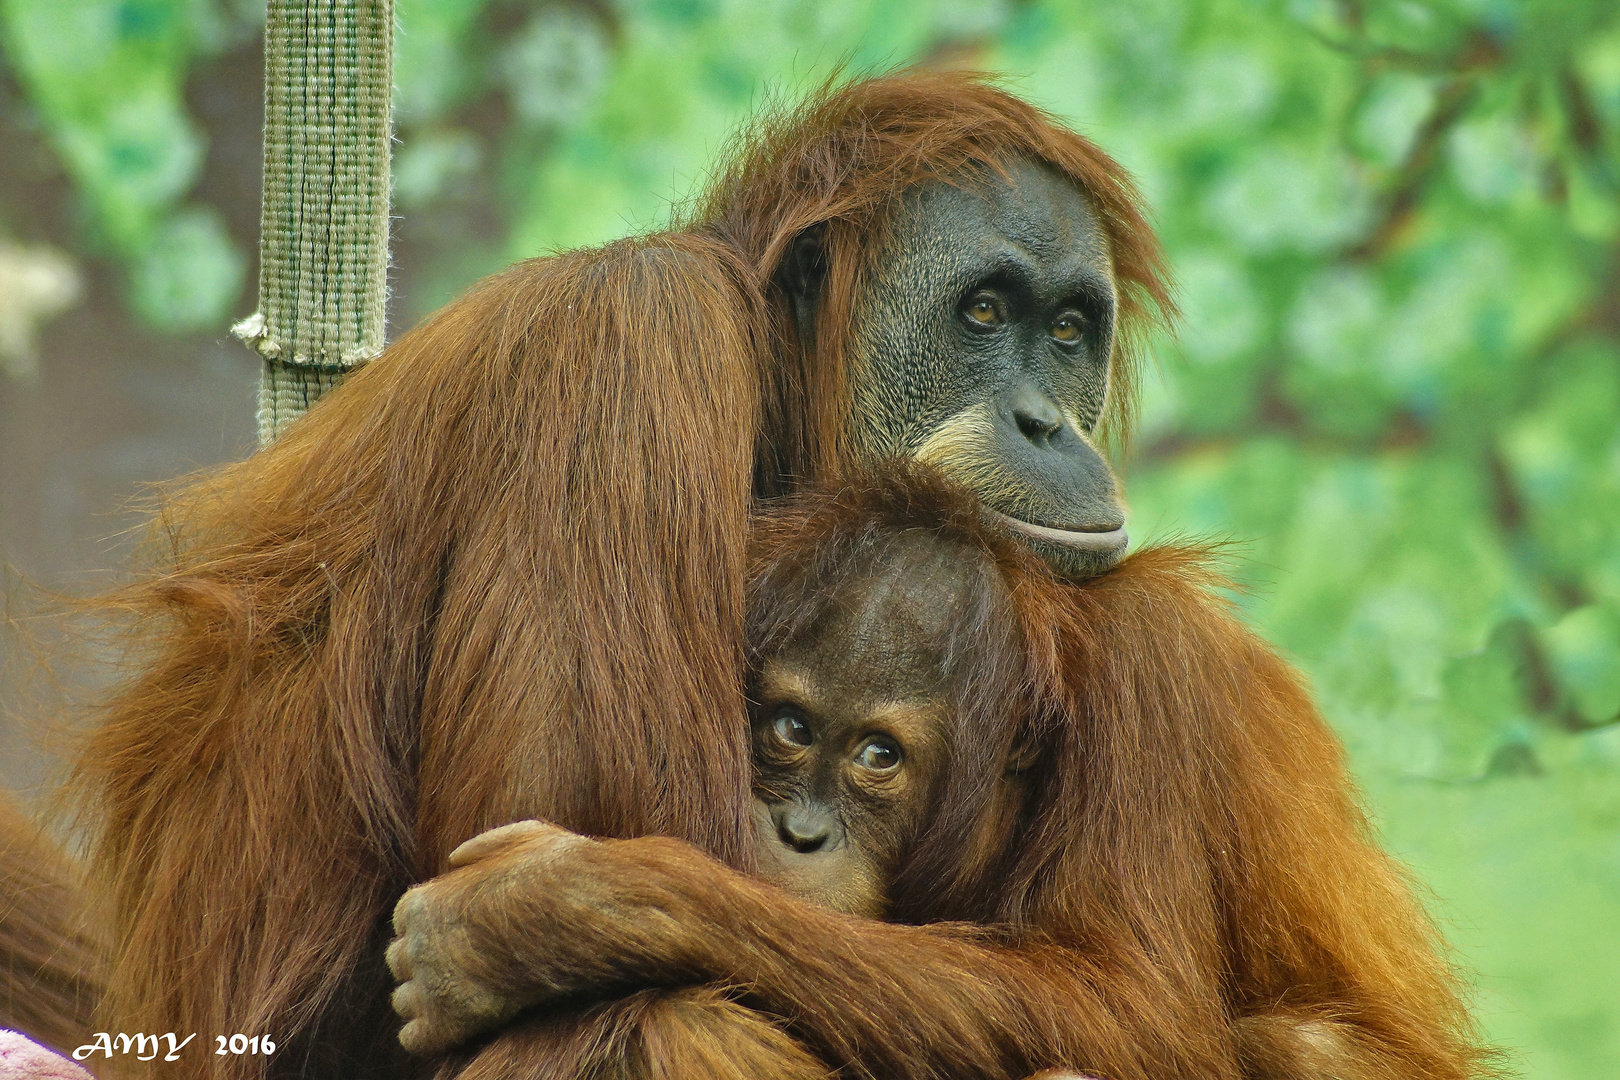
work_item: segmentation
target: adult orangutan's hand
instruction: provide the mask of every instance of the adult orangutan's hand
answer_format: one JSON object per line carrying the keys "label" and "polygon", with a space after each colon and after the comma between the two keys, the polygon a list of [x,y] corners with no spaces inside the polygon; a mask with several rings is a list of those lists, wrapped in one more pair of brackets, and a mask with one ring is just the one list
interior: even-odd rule
{"label": "adult orangutan's hand", "polygon": [[487,831],[462,844],[450,856],[451,871],[408,891],[397,904],[387,962],[399,984],[392,997],[394,1008],[406,1021],[399,1038],[407,1050],[424,1056],[438,1053],[494,1028],[527,1006],[582,992],[672,984],[681,980],[682,933],[670,913],[680,908],[680,885],[694,876],[734,875],[683,842],[664,838],[597,841],[542,822],[522,821]]}

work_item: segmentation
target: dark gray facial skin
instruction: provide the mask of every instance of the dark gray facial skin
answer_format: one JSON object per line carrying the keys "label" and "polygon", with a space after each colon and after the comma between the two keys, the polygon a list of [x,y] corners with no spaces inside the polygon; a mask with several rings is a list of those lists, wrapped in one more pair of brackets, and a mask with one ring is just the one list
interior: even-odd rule
{"label": "dark gray facial skin", "polygon": [[[1116,294],[1106,234],[1085,195],[1047,166],[1020,161],[1000,177],[961,187],[934,182],[906,196],[855,312],[853,445],[869,461],[898,456],[926,461],[975,491],[994,520],[1068,575],[1090,577],[1121,559],[1127,540],[1114,474],[1091,440],[1105,401],[1115,330]],[[810,265],[814,250],[791,254],[784,275],[803,334],[813,325],[814,276],[790,264]]]}
{"label": "dark gray facial skin", "polygon": [[850,584],[849,601],[764,664],[753,690],[754,821],[761,877],[802,899],[865,917],[881,917],[895,868],[928,819],[949,764],[949,708],[953,689],[942,667],[944,627],[963,590],[966,570],[950,550],[901,551],[869,580]]}

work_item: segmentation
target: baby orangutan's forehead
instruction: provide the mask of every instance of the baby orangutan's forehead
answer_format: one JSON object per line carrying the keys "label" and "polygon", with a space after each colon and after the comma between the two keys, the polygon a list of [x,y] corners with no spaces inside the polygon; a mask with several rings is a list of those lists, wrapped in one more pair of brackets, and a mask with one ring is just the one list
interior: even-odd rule
{"label": "baby orangutan's forehead", "polygon": [[1001,587],[995,573],[988,573],[984,554],[917,529],[894,537],[843,583],[834,615],[846,615],[852,631],[863,634],[874,633],[886,628],[912,638],[919,634],[931,637],[947,632],[976,590]]}
{"label": "baby orangutan's forehead", "polygon": [[915,529],[893,534],[840,564],[835,575],[819,585],[823,599],[818,614],[777,648],[768,669],[809,681],[804,685],[780,687],[785,697],[824,690],[846,703],[932,699],[948,700],[955,694],[954,678],[972,658],[972,642],[980,641],[976,625],[1006,591],[999,574],[983,552],[929,530]]}
{"label": "baby orangutan's forehead", "polygon": [[818,709],[838,705],[871,713],[887,702],[946,701],[955,694],[952,665],[947,655],[949,619],[936,611],[916,611],[891,604],[879,615],[863,609],[835,613],[819,622],[812,633],[789,643],[762,667],[760,693],[774,700],[795,700]]}

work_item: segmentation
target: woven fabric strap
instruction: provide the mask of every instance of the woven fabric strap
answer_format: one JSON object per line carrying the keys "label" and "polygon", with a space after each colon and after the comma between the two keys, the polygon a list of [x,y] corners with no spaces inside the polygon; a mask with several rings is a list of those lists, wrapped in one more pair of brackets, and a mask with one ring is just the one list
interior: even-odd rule
{"label": "woven fabric strap", "polygon": [[267,11],[264,158],[258,312],[232,329],[265,359],[258,418],[260,444],[265,446],[347,372],[382,352],[386,298],[391,120],[393,0],[270,0]]}

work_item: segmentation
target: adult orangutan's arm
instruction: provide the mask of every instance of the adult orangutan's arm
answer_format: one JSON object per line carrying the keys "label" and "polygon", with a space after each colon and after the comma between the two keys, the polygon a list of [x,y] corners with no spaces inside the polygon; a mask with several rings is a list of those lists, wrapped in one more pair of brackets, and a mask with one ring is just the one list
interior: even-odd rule
{"label": "adult orangutan's arm", "polygon": [[[787,1021],[794,1034],[836,1067],[852,1063],[881,1076],[1016,1075],[1059,1065],[1117,1078],[1161,1076],[1188,1063],[1193,1048],[1178,1044],[1182,1027],[1137,974],[1048,944],[998,944],[986,930],[957,924],[922,927],[862,920],[797,900],[774,887],[731,871],[686,844],[662,838],[596,842],[538,822],[519,822],[468,841],[451,860],[460,868],[408,892],[396,909],[396,938],[387,959],[399,979],[395,1006],[408,1021],[400,1040],[417,1053],[436,1053],[493,1027],[529,1006],[658,986],[718,983],[737,987],[745,1002]],[[1204,1075],[1235,1075],[1229,1060]],[[1224,1042],[1203,1032],[1200,1040],[1214,1048]]]}

